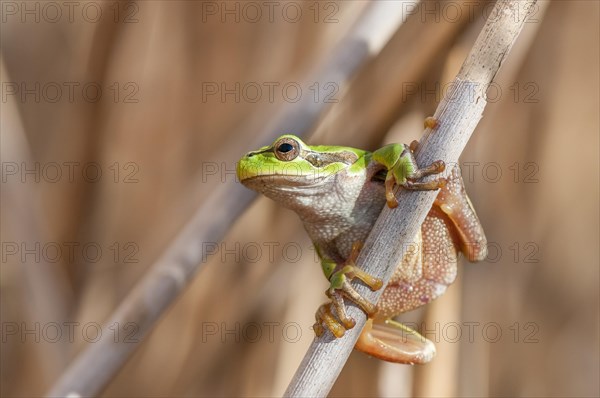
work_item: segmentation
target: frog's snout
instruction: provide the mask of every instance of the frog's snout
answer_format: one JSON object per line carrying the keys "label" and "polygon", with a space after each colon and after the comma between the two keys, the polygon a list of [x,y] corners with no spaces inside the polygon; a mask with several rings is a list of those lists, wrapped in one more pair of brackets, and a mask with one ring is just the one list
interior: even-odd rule
{"label": "frog's snout", "polygon": [[241,183],[244,180],[243,175],[244,177],[244,172],[243,161],[246,159],[247,155],[244,155],[244,156],[241,160],[237,162],[236,168],[236,172],[237,178]]}

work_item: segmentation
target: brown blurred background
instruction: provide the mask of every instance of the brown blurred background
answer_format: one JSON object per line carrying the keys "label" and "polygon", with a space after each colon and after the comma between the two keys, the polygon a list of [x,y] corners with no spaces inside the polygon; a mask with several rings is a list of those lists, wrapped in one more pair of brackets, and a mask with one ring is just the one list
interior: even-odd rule
{"label": "brown blurred background", "polygon": [[[280,87],[299,81],[327,57],[367,6],[364,1],[278,2],[272,19],[242,12],[245,3],[213,2],[218,14],[206,13],[206,2],[168,1],[44,3],[3,1],[1,35],[2,133],[1,395],[6,396],[42,396],[81,350],[99,333],[117,333],[102,325],[207,196],[219,185],[237,183],[229,172],[255,139],[245,132],[293,103]],[[437,343],[438,355],[430,365],[415,367],[387,364],[354,351],[330,395],[340,396],[599,396],[599,76],[599,2],[591,1],[540,2],[496,79],[486,112],[462,157],[463,175],[490,242],[490,256],[485,263],[461,265],[457,282],[437,301],[400,319],[421,324],[427,337]],[[311,340],[314,311],[324,299],[325,281],[297,216],[260,197],[235,224],[220,248],[104,391],[104,396],[281,396]],[[420,136],[423,118],[433,113],[445,84],[453,78],[472,45],[490,8],[486,2],[427,2],[403,24],[380,54],[361,68],[349,86],[331,85],[315,101],[339,88],[308,142],[377,148],[387,141],[408,142]],[[280,12],[292,2],[303,15],[289,22]],[[57,335],[54,325],[72,321],[73,336]],[[234,89],[239,82],[239,102],[232,93],[221,98],[221,88]],[[316,91],[304,84],[301,95],[314,95]],[[264,89],[257,101],[253,83]],[[265,83],[275,86],[272,102]],[[234,14],[219,14],[228,6]]]}

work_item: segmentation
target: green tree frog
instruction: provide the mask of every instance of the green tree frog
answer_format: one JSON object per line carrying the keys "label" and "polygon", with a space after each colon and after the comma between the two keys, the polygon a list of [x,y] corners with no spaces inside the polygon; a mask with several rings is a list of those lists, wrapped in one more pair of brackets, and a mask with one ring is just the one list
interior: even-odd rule
{"label": "green tree frog", "polygon": [[[343,146],[309,146],[294,135],[283,135],[270,144],[243,156],[237,165],[237,175],[243,185],[263,194],[297,213],[300,217],[319,255],[323,271],[331,285],[325,292],[331,301],[321,306],[316,313],[315,333],[319,336],[327,329],[338,338],[355,325],[355,321],[347,314],[345,299],[354,302],[367,314],[368,319],[355,348],[378,358],[396,363],[419,364],[429,362],[435,354],[435,345],[414,330],[390,318],[424,305],[441,295],[454,280],[457,272],[457,252],[462,251],[471,262],[485,259],[487,245],[484,232],[465,190],[459,170],[455,167],[446,178],[438,178],[427,182],[420,181],[422,177],[442,173],[445,167],[444,161],[437,161],[423,168],[417,166],[413,154],[417,141],[410,145],[396,144],[387,145],[373,152]],[[364,272],[355,265],[361,244],[367,237],[385,204],[394,209],[398,203],[394,194],[394,185],[411,190],[440,190],[435,201],[411,247],[403,257],[377,303],[368,302],[351,286],[350,281],[357,278],[373,290],[382,289],[382,281]]]}

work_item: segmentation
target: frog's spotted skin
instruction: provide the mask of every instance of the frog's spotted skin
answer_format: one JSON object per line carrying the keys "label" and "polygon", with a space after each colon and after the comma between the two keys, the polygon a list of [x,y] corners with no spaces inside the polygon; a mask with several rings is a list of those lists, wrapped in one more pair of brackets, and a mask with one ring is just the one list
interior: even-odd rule
{"label": "frog's spotted skin", "polygon": [[[402,267],[397,267],[377,305],[378,309],[377,316],[386,318],[415,309],[429,302],[443,294],[448,286],[455,280],[457,273],[457,254],[452,233],[452,226],[450,221],[439,209],[433,208],[427,216],[415,241],[421,242],[422,248],[416,248],[405,256]],[[441,256],[445,261],[439,261]]]}
{"label": "frog's spotted skin", "polygon": [[[385,147],[373,153],[353,148],[333,146],[308,146],[295,136],[285,134],[270,145],[249,153],[240,160],[237,172],[242,183],[293,210],[299,215],[322,260],[323,270],[333,286],[328,291],[333,301],[340,305],[341,298],[334,284],[346,283],[345,274],[338,275],[341,269],[353,269],[354,243],[365,241],[386,202],[386,179],[392,174],[396,183],[409,182],[412,189],[430,189],[437,186],[430,183],[419,183],[411,178],[439,172],[441,162],[419,171],[408,147],[397,144]],[[395,271],[361,335],[356,348],[385,360],[402,363],[425,363],[435,355],[435,349],[432,343],[407,327],[386,319],[421,306],[440,296],[455,279],[457,268],[457,251],[463,251],[471,261],[482,260],[486,254],[486,240],[479,221],[465,192],[460,173],[453,169],[415,239],[414,250],[409,250]],[[336,307],[338,322],[327,304],[319,309],[315,329],[318,334],[324,325],[340,338],[345,329],[353,327],[353,319],[343,319],[345,309]],[[361,303],[352,299],[364,308],[370,303]],[[351,292],[343,291],[347,299]],[[371,287],[376,288],[377,283],[372,281]]]}

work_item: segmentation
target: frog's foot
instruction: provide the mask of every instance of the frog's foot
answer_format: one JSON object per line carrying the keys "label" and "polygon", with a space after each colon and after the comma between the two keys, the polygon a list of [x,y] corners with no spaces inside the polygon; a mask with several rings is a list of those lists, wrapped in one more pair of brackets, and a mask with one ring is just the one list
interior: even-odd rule
{"label": "frog's foot", "polygon": [[360,280],[364,283],[372,290],[377,290],[381,288],[383,284],[382,280],[374,277],[366,273],[354,265],[345,265],[342,269],[334,273],[330,279],[331,284],[329,289],[325,293],[331,299],[331,303],[323,304],[315,314],[316,322],[313,328],[317,336],[323,335],[324,330],[323,325],[331,331],[334,336],[338,338],[343,336],[346,330],[353,328],[355,325],[355,320],[347,314],[344,298],[345,298],[355,303],[370,317],[376,313],[376,306],[367,300],[362,296],[351,286],[350,282],[356,278]]}
{"label": "frog's foot", "polygon": [[[443,187],[447,184],[445,178],[440,178],[430,181],[424,182],[416,181],[424,177],[441,173],[445,170],[445,162],[438,160],[423,168],[416,168],[416,162],[413,161],[416,169],[413,172],[406,176],[404,182],[398,183],[394,170],[388,170],[385,181],[386,199],[389,208],[394,208],[398,206],[398,202],[394,194],[393,188],[395,184],[397,184],[408,190],[435,190]],[[415,145],[411,142],[411,146]]]}
{"label": "frog's foot", "polygon": [[391,362],[407,364],[423,364],[429,362],[435,355],[436,351],[433,343],[412,329],[400,323],[390,319],[384,320],[378,320],[368,319],[366,324],[355,346],[355,348],[368,354],[383,360]]}

